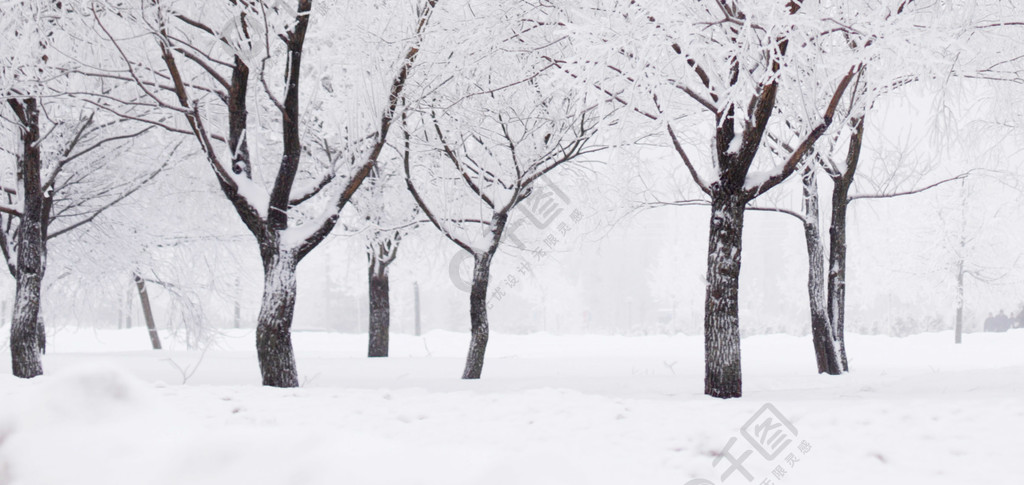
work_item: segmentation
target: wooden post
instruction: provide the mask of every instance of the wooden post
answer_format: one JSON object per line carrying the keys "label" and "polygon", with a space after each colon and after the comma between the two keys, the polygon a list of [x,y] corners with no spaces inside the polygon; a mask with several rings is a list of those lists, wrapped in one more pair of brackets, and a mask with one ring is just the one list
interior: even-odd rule
{"label": "wooden post", "polygon": [[240,280],[236,275],[235,287],[234,310],[234,328],[238,329],[240,326]]}
{"label": "wooden post", "polygon": [[418,283],[414,282],[413,286],[414,294],[414,324],[415,322],[414,332],[415,336],[420,336],[421,334],[420,302],[419,289]]}
{"label": "wooden post", "polygon": [[125,320],[125,329],[131,329],[132,325],[133,303],[132,293],[130,289],[126,296],[125,301],[126,305]]}
{"label": "wooden post", "polygon": [[119,331],[124,327],[124,308],[123,295],[120,295],[118,303],[117,301],[118,311],[117,327]]}
{"label": "wooden post", "polygon": [[161,343],[156,329],[149,298],[145,285],[145,280],[135,273],[134,278],[140,298],[145,320],[149,333],[152,345],[154,350],[161,350]]}

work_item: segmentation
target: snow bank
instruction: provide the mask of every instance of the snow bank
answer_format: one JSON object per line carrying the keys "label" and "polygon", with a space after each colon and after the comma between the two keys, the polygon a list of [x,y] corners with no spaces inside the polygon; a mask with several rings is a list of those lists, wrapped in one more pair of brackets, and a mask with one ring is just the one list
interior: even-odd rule
{"label": "snow bank", "polygon": [[[392,359],[365,359],[365,337],[301,332],[296,335],[297,357],[306,387],[289,390],[260,388],[253,353],[228,343],[207,353],[172,351],[98,352],[100,345],[57,341],[54,348],[76,348],[80,351],[46,355],[47,376],[27,381],[0,376],[0,484],[337,484],[685,484],[700,477],[714,484],[771,484],[960,483],[1016,484],[1024,411],[1024,331],[967,336],[964,345],[953,345],[951,332],[905,338],[850,336],[853,373],[838,377],[816,375],[809,339],[777,335],[744,338],[745,397],[724,402],[702,396],[702,340],[698,337],[496,336],[481,382],[458,380],[468,335],[433,332],[425,338],[395,335]],[[753,449],[741,431],[768,404],[790,422],[796,434],[784,453],[771,460],[754,453],[743,462],[754,482],[736,472],[723,479],[729,462],[714,458]],[[200,367],[187,385],[167,384],[181,378],[169,361]],[[104,358],[123,370],[88,363]],[[119,339],[91,332],[79,334],[111,341]],[[238,346],[253,340],[240,332]]]}

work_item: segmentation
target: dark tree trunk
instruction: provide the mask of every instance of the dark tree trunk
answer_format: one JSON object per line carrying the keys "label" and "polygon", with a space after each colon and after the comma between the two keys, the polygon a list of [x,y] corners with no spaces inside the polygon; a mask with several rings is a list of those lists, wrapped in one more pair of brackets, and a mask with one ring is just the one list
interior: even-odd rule
{"label": "dark tree trunk", "polygon": [[298,261],[295,254],[289,251],[271,250],[264,257],[264,292],[258,319],[256,335],[257,353],[264,385],[278,387],[297,387],[299,383],[290,330],[293,318],[296,295],[296,282],[295,273]]}
{"label": "dark tree trunk", "polygon": [[[13,374],[17,377],[26,378],[32,378],[43,374],[41,359],[41,344],[39,336],[44,330],[40,329],[39,313],[42,275],[38,273],[29,271],[20,271],[16,281],[16,292],[14,310],[11,329],[10,344]],[[22,252],[29,249],[22,245]]]}
{"label": "dark tree trunk", "polygon": [[828,315],[825,291],[824,254],[819,224],[819,198],[815,170],[812,165],[808,165],[803,174],[803,188],[804,228],[808,257],[808,290],[810,306],[812,336],[817,364],[818,372],[833,375],[842,374],[841,356],[836,346],[834,328]]}
{"label": "dark tree trunk", "polygon": [[494,251],[474,255],[474,268],[470,296],[471,338],[469,350],[463,376],[463,379],[477,379],[481,377],[485,353],[489,335],[489,327],[487,315],[487,295],[490,273],[490,266]]}
{"label": "dark tree trunk", "polygon": [[46,334],[44,320],[41,314],[37,318],[37,324],[36,326],[38,343],[40,350],[41,354],[46,354]]}
{"label": "dark tree trunk", "polygon": [[368,294],[369,298],[369,334],[368,357],[387,357],[389,352],[390,299],[389,288],[388,262],[379,260],[372,251],[369,256],[368,274],[369,280]]}
{"label": "dark tree trunk", "polygon": [[134,279],[138,292],[142,309],[153,349],[158,351],[162,348],[157,329],[156,328],[151,306],[144,280],[138,274],[134,274]]}
{"label": "dark tree trunk", "polygon": [[16,293],[13,311],[10,341],[13,374],[18,377],[31,378],[42,374],[39,319],[41,288],[46,264],[44,195],[41,184],[41,156],[40,149],[39,112],[36,100],[30,98],[22,101],[10,100],[22,123],[21,130],[22,152],[18,160],[18,176],[23,193],[24,207],[15,236],[17,250]]}
{"label": "dark tree trunk", "polygon": [[854,120],[854,130],[851,136],[845,172],[834,178],[830,232],[829,276],[828,285],[828,311],[834,330],[843,371],[849,371],[845,342],[845,313],[846,259],[847,246],[846,241],[847,213],[850,200],[849,193],[859,159],[864,131],[864,117]]}
{"label": "dark tree trunk", "polygon": [[742,384],[738,306],[739,275],[741,262],[742,238],[745,198],[734,194],[722,194],[717,192],[712,195],[712,210],[710,224],[704,330],[705,338],[705,395],[723,398],[741,397],[742,393]]}
{"label": "dark tree trunk", "polygon": [[830,227],[830,259],[828,289],[828,312],[836,332],[836,338],[844,371],[849,371],[845,345],[845,308],[846,244],[846,226],[848,203],[848,193],[849,185],[840,180],[835,183],[833,193],[831,222]]}

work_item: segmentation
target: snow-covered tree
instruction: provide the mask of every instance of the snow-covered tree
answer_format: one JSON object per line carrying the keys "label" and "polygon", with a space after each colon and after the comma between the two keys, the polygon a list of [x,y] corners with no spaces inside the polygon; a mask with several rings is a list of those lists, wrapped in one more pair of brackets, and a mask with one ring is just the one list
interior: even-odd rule
{"label": "snow-covered tree", "polygon": [[417,206],[406,191],[400,156],[388,156],[399,154],[398,150],[389,149],[373,169],[353,202],[360,215],[361,233],[367,251],[368,293],[368,357],[387,357],[389,352],[390,317],[391,313],[389,267],[396,260],[402,240],[418,226],[420,214]]}
{"label": "snow-covered tree", "polygon": [[130,150],[136,138],[144,135],[151,127],[115,117],[75,97],[81,89],[107,95],[118,91],[118,87],[93,80],[83,80],[63,75],[71,65],[95,55],[94,44],[79,37],[81,16],[62,2],[20,2],[4,13],[19,22],[13,26],[11,40],[0,47],[0,97],[3,101],[0,128],[5,134],[0,155],[0,184],[3,200],[0,205],[0,250],[17,285],[11,330],[12,373],[22,378],[42,375],[41,344],[45,331],[39,318],[42,286],[47,266],[48,242],[82,228],[153,179],[167,165],[146,163]]}
{"label": "snow-covered tree", "polygon": [[[581,49],[586,55],[562,66],[660,126],[700,190],[710,198],[711,210],[705,313],[705,394],[721,398],[739,397],[742,393],[738,296],[744,210],[749,202],[783,182],[792,174],[832,123],[840,100],[861,68],[860,60],[850,56],[825,57],[822,52],[839,37],[849,34],[833,24],[819,5],[806,6],[801,2],[708,1],[685,4],[634,1],[630,2],[596,2],[599,7],[577,14],[576,28],[589,38],[590,49]],[[711,139],[696,146],[710,146],[710,170],[703,170],[691,154],[699,154],[688,141],[702,134],[699,130],[680,134],[675,129],[681,119],[697,117],[714,121]],[[786,125],[785,107],[777,105],[777,99],[800,95],[814,105],[814,122],[804,125]],[[793,153],[781,163],[758,156],[762,144],[772,137],[792,141]],[[811,91],[803,78],[810,71],[819,81]]]}
{"label": "snow-covered tree", "polygon": [[481,376],[489,334],[488,309],[488,289],[492,261],[509,228],[510,216],[527,201],[553,197],[541,179],[561,166],[580,162],[595,149],[589,144],[598,124],[599,114],[588,102],[584,92],[553,67],[571,46],[558,30],[556,17],[548,17],[554,9],[536,8],[528,2],[506,2],[502,6],[468,1],[469,8],[446,9],[438,25],[453,32],[468,24],[474,24],[473,33],[454,45],[426,44],[424,51],[447,61],[443,83],[431,78],[422,80],[424,86],[436,86],[421,104],[409,107],[417,113],[407,119],[405,165],[408,188],[432,226],[473,257],[470,297],[471,339],[463,379],[475,379]]}
{"label": "snow-covered tree", "polygon": [[[290,332],[296,293],[296,265],[328,236],[340,219],[341,212],[372,169],[386,143],[410,72],[414,69],[420,43],[437,0],[360,5],[314,4],[313,0],[244,2],[224,1],[202,3],[168,0],[149,3],[136,10],[108,4],[116,15],[96,10],[97,23],[119,55],[119,65],[92,74],[133,80],[140,91],[136,100],[122,102],[124,111],[143,104],[167,114],[162,118],[147,117],[145,121],[195,137],[222,191],[257,242],[264,270],[264,290],[257,328],[257,350],[264,385],[293,388],[299,384]],[[331,92],[333,103],[313,104],[304,102],[299,90]],[[380,42],[381,35],[395,42]]]}
{"label": "snow-covered tree", "polygon": [[[1007,80],[1005,73],[993,71],[993,65],[1004,69],[1019,62],[1017,54],[1004,52],[1005,39],[998,40],[1014,22],[1006,20],[1014,10],[1001,2],[968,2],[962,10],[951,10],[942,5],[903,0],[886,9],[875,9],[872,5],[854,2],[836,7],[837,17],[849,18],[841,24],[858,34],[846,36],[846,48],[862,52],[861,69],[840,110],[845,123],[831,135],[823,138],[811,163],[804,171],[804,221],[810,266],[809,289],[815,349],[820,372],[835,374],[849,370],[845,341],[845,325],[847,254],[847,221],[850,204],[856,200],[887,198],[916,194],[966,176],[967,170],[934,183],[920,183],[936,164],[915,163],[904,153],[895,164],[877,165],[868,180],[870,187],[851,194],[863,150],[867,116],[880,99],[889,98],[910,86],[939,91],[950,78],[969,79],[975,78]],[[832,180],[827,271],[821,271],[823,242],[820,236],[816,174],[820,170]],[[792,149],[782,144],[787,154]],[[827,287],[822,276],[827,275]],[[955,136],[947,134],[947,141]]]}

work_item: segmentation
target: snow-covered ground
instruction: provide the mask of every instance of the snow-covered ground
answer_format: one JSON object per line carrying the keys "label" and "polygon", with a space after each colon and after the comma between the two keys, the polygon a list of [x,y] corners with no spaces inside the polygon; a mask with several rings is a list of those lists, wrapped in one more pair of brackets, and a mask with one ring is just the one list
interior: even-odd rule
{"label": "snow-covered ground", "polygon": [[[45,376],[27,381],[11,378],[6,351],[0,369],[0,484],[448,484],[858,484],[1021,484],[1024,449],[1024,331],[966,335],[964,345],[955,346],[949,333],[919,335],[901,339],[852,335],[848,340],[853,372],[840,378],[816,375],[810,339],[778,335],[749,337],[743,341],[744,398],[724,401],[702,396],[702,338],[690,336],[617,337],[613,336],[493,335],[482,381],[459,380],[468,335],[435,331],[421,338],[394,334],[390,359],[365,359],[365,336],[297,331],[295,338],[302,389],[260,388],[251,330],[229,331],[207,353],[181,350],[150,351],[144,331],[63,330],[50,337]],[[730,472],[730,456],[743,464]]]}

